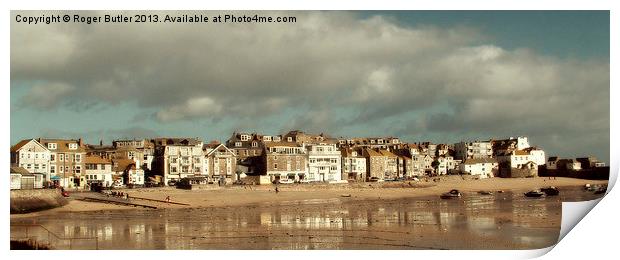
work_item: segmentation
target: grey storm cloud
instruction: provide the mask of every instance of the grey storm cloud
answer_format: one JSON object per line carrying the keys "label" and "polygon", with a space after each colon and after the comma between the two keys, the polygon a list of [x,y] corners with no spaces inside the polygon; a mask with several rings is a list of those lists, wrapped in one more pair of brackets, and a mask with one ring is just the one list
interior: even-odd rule
{"label": "grey storm cloud", "polygon": [[[59,89],[58,94],[47,96],[33,108],[43,109],[65,105],[71,101],[113,104],[130,101],[157,111],[152,117],[161,122],[207,118],[259,118],[289,109],[302,108],[309,110],[303,116],[283,125],[301,128],[336,127],[341,122],[362,127],[376,127],[378,120],[398,117],[413,111],[421,115],[410,127],[398,129],[397,133],[410,134],[423,131],[435,131],[462,134],[477,132],[499,135],[512,132],[548,137],[598,136],[599,143],[608,149],[609,131],[609,61],[549,57],[528,49],[507,49],[484,42],[487,36],[474,28],[462,27],[405,26],[383,16],[360,17],[353,12],[257,12],[262,15],[297,17],[297,23],[275,24],[79,24],[26,25],[13,22],[11,26],[11,79],[13,83],[32,81],[49,83],[49,89]],[[340,110],[357,111],[344,122],[340,116],[329,115]],[[41,95],[44,86],[38,85],[28,93],[33,99]],[[61,95],[61,91],[70,91],[71,95]],[[159,14],[181,14],[176,11]],[[212,16],[223,12],[208,12]],[[445,109],[435,109],[440,103]]]}

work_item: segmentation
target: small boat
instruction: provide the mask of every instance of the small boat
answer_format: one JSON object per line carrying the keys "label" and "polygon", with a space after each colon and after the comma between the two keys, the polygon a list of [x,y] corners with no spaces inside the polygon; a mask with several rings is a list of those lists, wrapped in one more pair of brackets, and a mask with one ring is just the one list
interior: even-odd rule
{"label": "small boat", "polygon": [[545,193],[541,192],[543,191],[537,190],[534,190],[530,191],[526,193],[523,194],[527,197],[540,197],[544,195]]}
{"label": "small boat", "polygon": [[483,195],[491,195],[494,193],[490,191],[478,191],[478,194]]}
{"label": "small boat", "polygon": [[351,197],[351,194],[341,194],[341,197]]}
{"label": "small boat", "polygon": [[586,184],[584,186],[584,190],[589,191],[596,191],[597,189],[596,185]]}
{"label": "small boat", "polygon": [[461,196],[461,195],[460,191],[454,189],[449,192],[445,193],[441,195],[440,196],[441,199],[445,199],[460,198]]}
{"label": "small boat", "polygon": [[606,192],[607,188],[606,186],[602,186],[598,188],[597,188],[594,193],[595,194],[602,194]]}
{"label": "small boat", "polygon": [[550,187],[546,187],[539,189],[543,192],[548,196],[555,196],[559,194],[559,190],[555,187],[553,186],[548,186]]}

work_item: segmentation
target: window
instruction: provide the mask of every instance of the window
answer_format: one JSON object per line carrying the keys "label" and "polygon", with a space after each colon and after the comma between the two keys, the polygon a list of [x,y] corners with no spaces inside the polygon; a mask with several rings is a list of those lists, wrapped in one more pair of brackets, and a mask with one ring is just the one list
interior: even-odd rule
{"label": "window", "polygon": [[56,172],[56,166],[55,165],[51,165],[50,168],[50,174],[55,174]]}
{"label": "window", "polygon": [[241,147],[242,145],[242,143],[240,142],[235,142],[235,147]]}
{"label": "window", "polygon": [[47,145],[48,149],[53,150],[57,149],[57,144],[55,143],[48,143]]}
{"label": "window", "polygon": [[64,170],[66,173],[70,173],[70,171],[69,166],[65,166],[64,169]]}
{"label": "window", "polygon": [[276,163],[274,163],[274,169],[278,169],[278,164]]}
{"label": "window", "polygon": [[287,140],[288,142],[292,142],[292,137],[288,137]]}
{"label": "window", "polygon": [[81,167],[80,165],[76,165],[75,167],[74,165],[74,172],[79,174],[80,172],[81,174]]}
{"label": "window", "polygon": [[171,171],[172,173],[176,173],[177,172],[177,168],[178,167],[175,166],[171,167]]}
{"label": "window", "polygon": [[50,161],[55,162],[55,158],[56,158],[55,154],[51,154],[50,157]]}
{"label": "window", "polygon": [[34,164],[34,170],[38,170],[39,168],[39,164]]}
{"label": "window", "polygon": [[74,156],[75,162],[79,162],[77,163],[81,162],[81,154],[75,154],[75,158]]}
{"label": "window", "polygon": [[64,154],[59,154],[59,158],[58,158],[60,162],[63,162],[64,160]]}
{"label": "window", "polygon": [[257,142],[252,142],[252,147],[257,147]]}
{"label": "window", "polygon": [[187,166],[182,166],[182,172],[185,173],[189,172],[189,167]]}
{"label": "window", "polygon": [[38,159],[39,158],[39,154],[37,153],[35,153],[35,158]]}
{"label": "window", "polygon": [[64,169],[61,165],[59,168],[59,173],[64,173]]}
{"label": "window", "polygon": [[78,146],[77,143],[70,143],[69,145],[69,149],[74,150],[76,150]]}

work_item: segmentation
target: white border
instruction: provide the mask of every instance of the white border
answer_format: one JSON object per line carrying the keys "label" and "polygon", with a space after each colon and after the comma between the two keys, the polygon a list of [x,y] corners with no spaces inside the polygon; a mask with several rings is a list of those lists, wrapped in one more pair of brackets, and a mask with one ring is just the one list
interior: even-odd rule
{"label": "white border", "polygon": [[[149,1],[147,6],[143,3],[117,0],[103,1],[95,3],[75,0],[56,2],[38,0],[38,1],[3,2],[4,10],[1,15],[3,39],[2,44],[2,69],[4,84],[2,122],[10,122],[10,87],[10,43],[9,39],[10,21],[10,10],[35,10],[46,9],[61,10],[84,9],[117,9],[134,10],[149,9],[172,10],[227,10],[231,9],[252,10],[390,10],[401,9],[426,10],[611,10],[611,46],[618,46],[617,35],[613,29],[617,29],[618,19],[614,15],[615,8],[612,1],[595,1],[525,0],[508,2],[504,1],[484,1],[480,0],[466,1],[459,0],[441,1],[394,1],[390,0],[376,1],[329,1],[325,0],[309,1],[232,1],[208,3],[173,1]],[[612,190],[588,216],[578,225],[545,257],[557,259],[569,257],[591,257],[613,255],[618,227],[615,217],[618,210],[617,193]],[[467,259],[494,258],[513,258],[534,257],[548,251],[544,249],[529,251],[317,251],[309,252],[289,251],[209,251],[209,257],[217,257],[253,259],[257,257],[311,259],[327,257],[339,258],[349,256],[360,257],[366,259],[400,257],[463,258]],[[204,251],[119,251],[93,252],[71,251],[71,257],[107,258],[118,257],[177,257],[194,258],[196,253],[204,254]],[[617,155],[618,139],[611,135],[610,163],[613,179],[609,185],[614,185],[618,170],[618,160]],[[618,128],[613,112],[617,111],[617,105],[611,101],[610,133],[614,133]],[[8,257],[41,257],[40,252],[10,252]],[[3,127],[2,131],[5,137],[0,140],[6,152],[9,147],[10,127]],[[611,86],[615,85],[614,62],[617,58],[617,53],[611,48]],[[55,251],[42,256],[57,259],[66,257],[67,252]],[[4,196],[3,204],[8,212],[8,185],[0,185]],[[5,156],[0,160],[7,170],[9,162],[9,156]],[[4,235],[0,243],[8,249],[8,236]],[[610,91],[612,101],[619,96],[612,87]],[[8,232],[8,226],[4,226],[4,232]],[[5,225],[10,222],[5,218]]]}

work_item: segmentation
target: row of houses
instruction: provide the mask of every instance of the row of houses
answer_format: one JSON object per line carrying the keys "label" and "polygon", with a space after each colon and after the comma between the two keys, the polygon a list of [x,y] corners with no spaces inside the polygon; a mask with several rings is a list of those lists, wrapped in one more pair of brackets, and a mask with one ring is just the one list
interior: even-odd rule
{"label": "row of houses", "polygon": [[222,183],[231,183],[240,181],[249,176],[263,176],[270,182],[327,182],[370,181],[403,178],[410,178],[429,175],[464,174],[478,175],[482,178],[498,176],[505,177],[524,177],[535,175],[537,167],[547,163],[544,150],[530,146],[527,137],[450,144],[416,143],[404,143],[395,137],[349,138],[333,138],[325,134],[311,134],[297,130],[281,135],[263,135],[255,133],[236,132],[224,143],[214,141],[205,144],[198,138],[163,138],[128,140],[114,140],[111,145],[105,145],[101,142],[97,145],[86,144],[80,139],[31,139],[23,140],[11,147],[11,166],[20,167],[31,173],[42,173],[46,182],[65,187],[87,188],[96,185],[106,187],[118,185],[143,186],[149,177],[159,176],[165,185],[187,177],[202,177]]}

